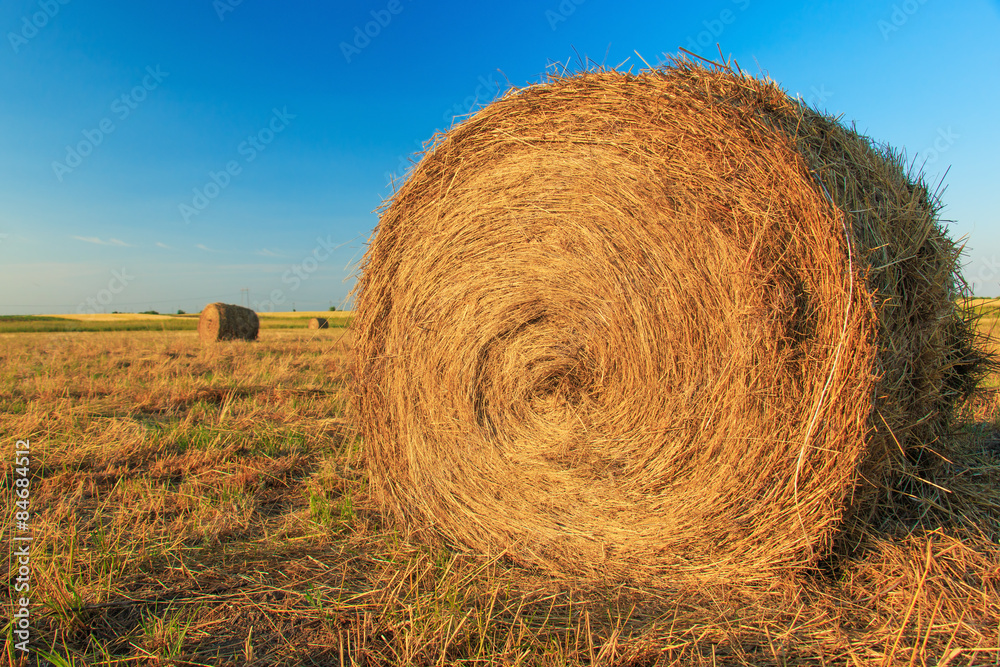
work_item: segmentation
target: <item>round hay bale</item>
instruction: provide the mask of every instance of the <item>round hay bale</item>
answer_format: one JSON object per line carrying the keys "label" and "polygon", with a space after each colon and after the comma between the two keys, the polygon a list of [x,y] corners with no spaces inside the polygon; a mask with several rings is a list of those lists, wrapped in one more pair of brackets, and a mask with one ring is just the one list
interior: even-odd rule
{"label": "round hay bale", "polygon": [[311,329],[325,329],[329,328],[329,321],[325,318],[313,318],[309,321],[308,328]]}
{"label": "round hay bale", "polygon": [[565,574],[662,581],[687,578],[753,582],[813,565],[826,556],[849,515],[856,526],[902,496],[893,491],[915,476],[947,429],[953,405],[972,390],[983,366],[967,313],[960,304],[959,250],[937,219],[939,204],[898,155],[792,99],[774,84],[734,72],[684,63],[635,75],[609,71],[587,72],[508,93],[441,137],[382,211],[356,290],[353,417],[364,440],[373,493],[400,521],[431,536]]}
{"label": "round hay bale", "polygon": [[204,342],[212,342],[230,340],[243,340],[250,341],[257,339],[259,328],[259,320],[257,315],[253,310],[236,305],[221,303],[213,303],[206,306],[201,313],[198,324],[198,331],[200,339]]}

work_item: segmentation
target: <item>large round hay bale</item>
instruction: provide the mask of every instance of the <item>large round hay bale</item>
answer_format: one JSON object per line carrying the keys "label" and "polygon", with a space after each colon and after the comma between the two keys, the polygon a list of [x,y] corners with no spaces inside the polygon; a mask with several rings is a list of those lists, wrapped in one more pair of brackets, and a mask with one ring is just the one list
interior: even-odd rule
{"label": "large round hay bale", "polygon": [[206,306],[201,313],[198,325],[199,338],[204,342],[210,342],[230,340],[242,340],[251,341],[257,339],[259,328],[259,320],[257,315],[253,310],[240,306],[222,303],[213,303]]}
{"label": "large round hay bale", "polygon": [[316,317],[309,320],[308,329],[325,329],[329,328],[329,321],[325,318],[320,318]]}
{"label": "large round hay bale", "polygon": [[680,63],[637,75],[605,71],[583,73],[508,93],[441,137],[383,211],[356,289],[353,417],[363,437],[373,492],[402,522],[457,543],[563,573],[661,581],[686,577],[749,582],[815,564],[828,554],[848,515],[854,526],[891,502],[906,502],[898,490],[930,463],[956,401],[972,389],[982,368],[967,313],[960,305],[959,250],[937,219],[938,203],[897,154],[791,99],[776,85],[736,73]]}

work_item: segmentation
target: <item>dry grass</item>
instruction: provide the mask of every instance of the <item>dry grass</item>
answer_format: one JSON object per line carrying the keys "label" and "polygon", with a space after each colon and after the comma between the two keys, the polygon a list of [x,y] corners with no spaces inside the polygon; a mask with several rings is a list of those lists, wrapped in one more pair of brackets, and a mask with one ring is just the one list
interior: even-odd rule
{"label": "dry grass", "polygon": [[142,313],[103,313],[77,314],[60,314],[44,315],[41,317],[52,317],[87,322],[111,322],[140,320],[155,321],[168,320],[177,317],[176,315],[162,314],[157,315]]}
{"label": "dry grass", "polygon": [[331,319],[345,319],[351,316],[351,311],[345,311],[339,310],[337,311],[308,311],[261,313],[259,315],[262,319],[275,318],[308,318],[319,317]]}
{"label": "dry grass", "polygon": [[[225,343],[203,349],[194,332],[156,332],[0,335],[0,434],[6,444],[29,437],[32,450],[32,647],[60,664],[447,665],[979,665],[1000,662],[1000,555],[983,538],[1000,536],[1000,462],[996,437],[998,395],[981,395],[949,477],[937,480],[969,501],[962,507],[984,536],[926,529],[904,538],[887,534],[835,569],[821,569],[768,587],[739,591],[723,586],[659,588],[585,587],[495,558],[424,546],[386,524],[369,494],[361,444],[343,420],[350,333],[274,330],[258,343]],[[11,447],[2,462],[4,503],[10,508]],[[19,664],[7,628],[1,664]],[[11,511],[1,517],[5,545],[14,529]],[[2,575],[9,582],[11,561],[4,558]]]}
{"label": "dry grass", "polygon": [[[58,314],[44,315],[40,317],[51,317],[81,321],[102,322],[109,322],[143,320],[159,320],[175,318],[179,315],[165,314],[156,315],[141,313],[113,313],[79,314]],[[268,312],[258,313],[259,319],[277,319],[292,318],[296,319],[318,317],[346,319],[351,316],[351,311],[302,311],[290,312]],[[183,317],[198,317],[198,313],[193,313],[180,316]]]}
{"label": "dry grass", "polygon": [[952,408],[973,389],[985,368],[961,295],[957,247],[937,218],[939,203],[898,154],[789,98],[778,86],[731,71],[682,64],[650,72],[588,71],[505,94],[439,139],[384,209],[364,261],[355,304],[357,345],[353,418],[365,441],[374,492],[403,525],[485,553],[505,553],[524,564],[604,582],[765,584],[848,552],[870,527],[955,519],[927,515],[945,504],[933,480],[949,471]]}

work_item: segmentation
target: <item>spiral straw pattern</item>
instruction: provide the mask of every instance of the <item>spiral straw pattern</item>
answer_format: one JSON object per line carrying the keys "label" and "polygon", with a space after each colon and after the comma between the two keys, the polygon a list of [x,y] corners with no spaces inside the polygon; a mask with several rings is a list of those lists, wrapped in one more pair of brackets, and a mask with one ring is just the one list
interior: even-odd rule
{"label": "spiral straw pattern", "polygon": [[971,389],[981,363],[966,313],[959,305],[958,251],[937,220],[937,204],[895,155],[790,98],[771,82],[683,62],[637,75],[595,70],[510,92],[440,137],[384,209],[364,261],[356,295],[353,417],[364,440],[373,493],[402,523],[451,542],[564,574],[619,580],[702,578],[752,582],[813,564],[829,553],[839,529],[885,507],[900,480],[911,478],[923,452],[947,427],[952,405]]}

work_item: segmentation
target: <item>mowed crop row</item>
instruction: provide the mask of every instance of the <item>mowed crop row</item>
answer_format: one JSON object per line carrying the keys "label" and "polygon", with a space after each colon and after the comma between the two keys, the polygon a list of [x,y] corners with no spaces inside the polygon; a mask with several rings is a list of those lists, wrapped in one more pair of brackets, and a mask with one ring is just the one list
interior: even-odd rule
{"label": "mowed crop row", "polygon": [[[387,524],[368,495],[363,444],[344,419],[351,338],[349,330],[267,330],[258,342],[200,345],[193,331],[0,334],[0,432],[9,454],[3,458],[4,507],[12,507],[13,442],[30,439],[32,648],[59,664],[350,664],[823,664],[988,664],[1000,659],[1000,560],[995,545],[1000,532],[1000,467],[996,395],[985,391],[975,398],[950,479],[935,480],[956,495],[981,501],[962,505],[963,516],[903,537],[903,526],[885,526],[885,539],[868,545],[837,572],[819,570],[776,587],[739,592],[703,586],[688,589],[578,588],[499,558],[424,546]],[[5,664],[19,664],[9,625],[3,653]],[[13,511],[0,518],[6,541],[15,531]],[[948,517],[945,492],[936,516]],[[12,561],[4,559],[5,576],[12,581]]]}
{"label": "mowed crop row", "polygon": [[[0,316],[0,333],[84,332],[117,331],[193,331],[197,329],[199,317],[198,313],[178,315],[116,314],[16,316]],[[310,320],[318,315],[328,319],[330,327],[346,327],[352,316],[346,312],[321,312],[263,313],[259,315],[261,329],[276,329],[307,328]]]}

